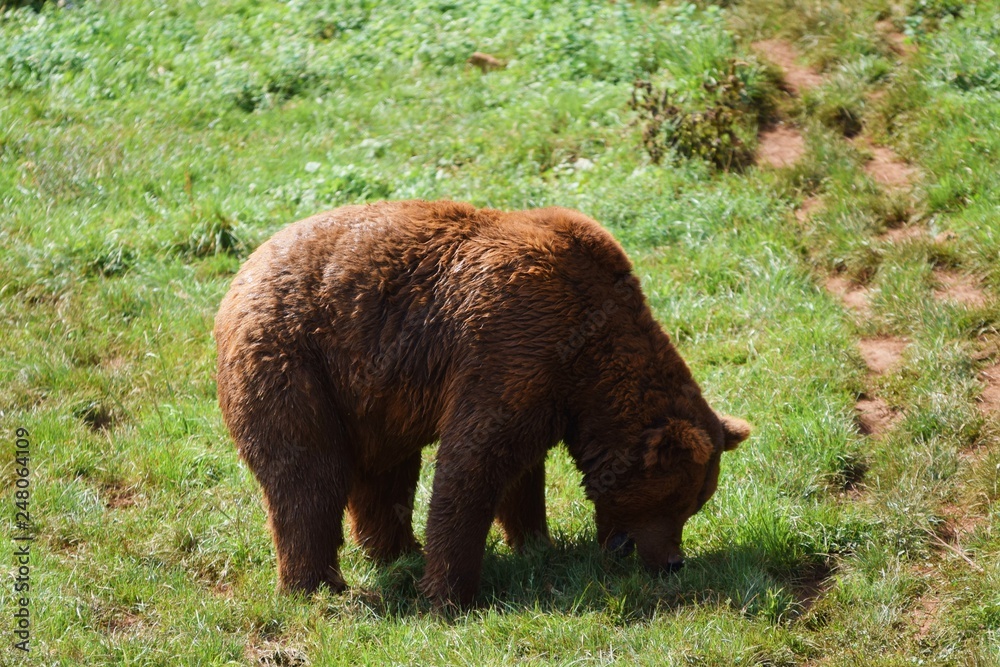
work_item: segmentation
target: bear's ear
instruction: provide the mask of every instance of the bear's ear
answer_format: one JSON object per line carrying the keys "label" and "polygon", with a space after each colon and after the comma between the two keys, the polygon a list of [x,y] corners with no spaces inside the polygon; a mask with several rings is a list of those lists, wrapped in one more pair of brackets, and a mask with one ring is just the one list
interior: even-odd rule
{"label": "bear's ear", "polygon": [[726,415],[718,415],[723,428],[724,434],[724,451],[730,451],[736,449],[740,443],[746,439],[751,433],[751,426],[744,420],[734,417]]}
{"label": "bear's ear", "polygon": [[699,465],[707,464],[715,450],[706,432],[684,420],[670,419],[665,426],[647,430],[645,434],[646,442],[646,452],[644,460],[647,469],[657,465],[668,471],[678,454],[682,452]]}

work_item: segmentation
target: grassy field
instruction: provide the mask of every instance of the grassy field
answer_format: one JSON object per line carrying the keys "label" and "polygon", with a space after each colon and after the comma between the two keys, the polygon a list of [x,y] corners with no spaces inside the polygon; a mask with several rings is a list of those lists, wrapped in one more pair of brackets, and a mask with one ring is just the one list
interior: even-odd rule
{"label": "grassy field", "polygon": [[[6,558],[0,665],[296,664],[1000,665],[1000,6],[959,0],[735,0],[716,4],[415,0],[402,9],[375,2],[78,0],[0,10],[0,397],[4,517],[15,549],[15,429],[30,433],[31,656],[14,649],[15,560]],[[277,596],[274,561],[258,487],[237,457],[216,407],[212,319],[231,277],[251,250],[286,223],[324,209],[368,199],[452,198],[499,208],[569,205],[599,219],[625,245],[658,316],[716,408],[751,420],[755,435],[725,460],[719,491],[686,528],[687,568],[659,579],[600,554],[579,474],[562,448],[549,457],[547,499],[555,547],[518,556],[491,533],[478,608],[451,618],[434,613],[416,591],[420,558],[377,569],[351,543],[344,548],[345,595]],[[423,530],[434,458],[429,450],[418,496],[418,536]],[[753,160],[781,136],[791,157],[775,166]],[[485,73],[465,62],[477,50],[495,54],[507,67]]]}

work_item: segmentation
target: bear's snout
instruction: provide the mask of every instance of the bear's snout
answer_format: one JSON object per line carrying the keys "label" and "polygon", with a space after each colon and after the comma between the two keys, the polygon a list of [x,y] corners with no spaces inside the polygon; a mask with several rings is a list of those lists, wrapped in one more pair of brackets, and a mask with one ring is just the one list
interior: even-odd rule
{"label": "bear's snout", "polygon": [[660,571],[664,573],[672,573],[677,571],[684,567],[685,562],[683,554],[676,554],[669,557],[666,564],[660,566]]}
{"label": "bear's snout", "polygon": [[682,553],[679,553],[668,556],[667,560],[661,560],[654,562],[648,562],[643,559],[643,564],[648,572],[653,575],[674,573],[684,567],[685,561],[684,557]]}

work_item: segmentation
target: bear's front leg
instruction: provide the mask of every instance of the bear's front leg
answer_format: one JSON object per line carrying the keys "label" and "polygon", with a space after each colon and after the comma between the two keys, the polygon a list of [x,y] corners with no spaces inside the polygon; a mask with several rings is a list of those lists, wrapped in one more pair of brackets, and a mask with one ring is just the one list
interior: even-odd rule
{"label": "bear's front leg", "polygon": [[425,549],[426,559],[425,572],[420,584],[421,591],[437,605],[454,604],[467,607],[474,599],[479,586],[486,539],[501,493],[496,481],[495,468],[488,462],[466,453],[462,455],[451,452],[443,439],[439,452],[428,518]]}

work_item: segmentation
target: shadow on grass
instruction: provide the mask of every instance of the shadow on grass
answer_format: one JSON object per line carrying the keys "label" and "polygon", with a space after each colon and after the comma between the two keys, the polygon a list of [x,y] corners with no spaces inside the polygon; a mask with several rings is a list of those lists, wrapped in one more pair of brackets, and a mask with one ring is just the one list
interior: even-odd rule
{"label": "shadow on grass", "polygon": [[[624,624],[651,618],[655,614],[690,606],[725,606],[752,617],[759,617],[775,623],[796,618],[807,612],[825,591],[832,569],[819,557],[789,567],[787,558],[774,558],[764,549],[740,543],[724,549],[691,554],[684,568],[676,573],[653,575],[646,571],[637,557],[619,558],[602,552],[594,542],[562,542],[517,555],[495,546],[487,547],[481,586],[474,610],[445,615],[457,619],[469,613],[517,613],[529,610],[550,614],[584,615],[595,613],[605,614],[611,622]],[[342,606],[363,606],[379,617],[403,617],[433,613],[430,603],[420,595],[416,587],[423,570],[423,557],[413,556],[374,569],[365,586],[351,586],[344,600],[331,603],[331,613]]]}

